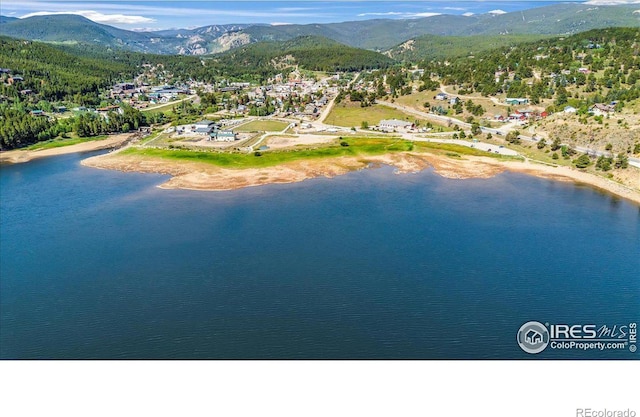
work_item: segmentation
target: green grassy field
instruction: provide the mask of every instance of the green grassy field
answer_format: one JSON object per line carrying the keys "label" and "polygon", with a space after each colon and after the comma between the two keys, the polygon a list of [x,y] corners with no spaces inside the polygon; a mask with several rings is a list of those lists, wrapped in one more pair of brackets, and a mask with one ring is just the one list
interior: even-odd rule
{"label": "green grassy field", "polygon": [[495,154],[478,149],[460,145],[434,142],[415,142],[415,151],[421,151],[439,154],[444,154],[448,156],[452,153],[459,154],[457,155],[484,156],[498,159],[511,160],[522,160],[523,158],[519,156],[514,156]]}
{"label": "green grassy field", "polygon": [[255,120],[242,125],[238,127],[233,129],[234,132],[254,132],[258,131],[273,132],[279,132],[286,128],[289,124],[285,122],[274,120]]}
{"label": "green grassy field", "polygon": [[382,105],[378,104],[368,107],[360,107],[360,103],[351,103],[343,102],[334,106],[331,112],[324,121],[324,123],[337,126],[350,127],[360,127],[364,120],[371,126],[377,125],[381,120],[388,119],[394,119],[414,121],[416,119],[415,116],[408,115],[398,110]]}
{"label": "green grassy field", "polygon": [[54,139],[42,142],[37,143],[23,149],[30,150],[40,150],[49,149],[67,146],[73,145],[85,142],[101,140],[105,139],[109,136],[103,135],[99,136],[85,138],[75,137],[64,139]]}
{"label": "green grassy field", "polygon": [[121,155],[133,155],[162,158],[176,160],[202,162],[226,168],[235,168],[240,169],[273,166],[296,160],[349,156],[369,156],[389,153],[411,151],[419,151],[440,154],[455,153],[459,155],[471,155],[486,156],[501,159],[513,159],[513,158],[493,154],[464,146],[426,142],[413,142],[398,138],[381,138],[357,137],[341,139],[350,146],[343,146],[335,144],[313,148],[297,150],[264,151],[259,157],[253,154],[195,151],[183,149],[162,149],[133,147],[122,151]]}

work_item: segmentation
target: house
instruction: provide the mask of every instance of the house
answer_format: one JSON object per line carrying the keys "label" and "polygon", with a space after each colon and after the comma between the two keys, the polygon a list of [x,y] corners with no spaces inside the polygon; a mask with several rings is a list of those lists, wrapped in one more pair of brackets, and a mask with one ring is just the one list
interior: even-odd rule
{"label": "house", "polygon": [[571,106],[566,106],[563,111],[565,113],[576,113],[577,111],[577,109]]}
{"label": "house", "polygon": [[392,119],[390,120],[381,120],[378,125],[380,129],[388,131],[393,131],[399,129],[410,129],[414,125],[410,122],[400,120],[396,119]]}
{"label": "house", "polygon": [[458,97],[452,97],[449,102],[450,102],[450,105],[457,105],[460,101]]}
{"label": "house", "polygon": [[505,100],[506,104],[515,105],[522,105],[527,104],[529,103],[529,99],[525,98],[506,98]]}
{"label": "house", "polygon": [[196,127],[193,131],[195,134],[203,136],[209,136],[211,133],[213,129],[213,127],[207,126],[196,126]]}
{"label": "house", "polygon": [[106,118],[108,118],[109,111],[110,112],[115,112],[119,114],[123,114],[123,110],[118,106],[114,105],[113,106],[109,106],[101,108],[99,108],[96,110],[98,114]]}
{"label": "house", "polygon": [[440,93],[435,96],[436,101],[437,100],[446,100],[448,99],[448,95],[444,93]]}
{"label": "house", "polygon": [[34,116],[45,116],[45,114],[43,110],[33,110],[29,113]]}
{"label": "house", "polygon": [[607,115],[615,112],[615,110],[614,106],[604,104],[600,103],[596,103],[589,108],[589,112],[592,113],[597,116],[603,115]]}
{"label": "house", "polygon": [[133,90],[135,89],[135,85],[131,83],[119,83],[114,85],[113,90],[119,90],[124,91]]}
{"label": "house", "polygon": [[207,119],[200,121],[195,123],[196,128],[209,128],[210,126],[212,129],[214,124],[215,126],[215,122],[210,120],[205,120]]}
{"label": "house", "polygon": [[319,107],[324,106],[328,103],[328,100],[326,96],[322,96],[321,98],[315,101],[315,105]]}
{"label": "house", "polygon": [[229,130],[214,130],[214,131],[210,133],[210,140],[217,141],[222,141],[231,142],[236,140],[236,135],[233,131]]}
{"label": "house", "polygon": [[23,89],[25,90],[21,90],[20,93],[22,95],[31,95],[35,93],[30,89]]}
{"label": "house", "polygon": [[24,78],[22,76],[18,75],[14,75],[7,80],[10,85],[11,85],[17,82],[23,82],[24,80]]}

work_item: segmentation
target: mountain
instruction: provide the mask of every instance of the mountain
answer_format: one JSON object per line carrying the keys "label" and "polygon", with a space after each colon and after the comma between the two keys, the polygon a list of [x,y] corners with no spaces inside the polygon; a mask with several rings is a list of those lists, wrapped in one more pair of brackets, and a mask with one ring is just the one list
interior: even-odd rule
{"label": "mountain", "polygon": [[250,27],[242,32],[250,35],[252,41],[275,40],[285,40],[291,37],[305,35],[323,36],[355,47],[385,51],[411,39],[424,35],[455,36],[499,35],[512,34],[565,35],[593,29],[611,27],[640,27],[640,14],[636,13],[637,5],[601,6],[596,7],[582,4],[559,4],[527,10],[501,14],[485,14],[468,16],[458,15],[439,15],[417,19],[397,20],[383,19],[325,24]]}
{"label": "mountain", "polygon": [[0,20],[0,35],[23,39],[55,43],[84,44],[95,44],[108,47],[128,49],[132,51],[165,54],[179,54],[196,55],[209,53],[209,40],[219,38],[221,34],[234,30],[241,30],[248,25],[219,25],[209,26],[192,30],[182,30],[155,32],[142,32],[130,31],[94,22],[82,16],[71,15],[55,15],[35,16],[23,19]]}
{"label": "mountain", "polygon": [[296,65],[308,70],[329,71],[347,71],[386,67],[395,61],[377,52],[351,47],[327,38],[316,36],[301,36],[285,41],[261,42],[243,46],[226,52],[217,56],[216,61],[223,66],[255,67],[262,68],[266,71],[270,69]]}
{"label": "mountain", "polygon": [[424,35],[407,41],[383,53],[394,59],[404,61],[410,61],[414,62],[428,57],[429,59],[440,60],[461,56],[474,55],[481,52],[505,46],[514,46],[523,42],[528,42],[549,37],[550,35],[527,34],[529,35],[495,35],[473,36],[450,36]]}
{"label": "mountain", "polygon": [[568,35],[595,29],[611,27],[640,27],[640,15],[634,12],[638,9],[637,5],[595,6],[586,4],[566,3],[496,15],[485,15],[473,25],[458,28],[451,35],[519,34],[533,34]]}
{"label": "mountain", "polygon": [[409,40],[414,40],[425,35],[454,36],[507,35],[567,35],[598,28],[615,27],[640,27],[640,13],[635,13],[637,5],[596,6],[584,4],[569,3],[553,5],[503,14],[490,13],[470,16],[456,15],[440,15],[416,19],[382,19],[322,24],[290,25],[211,25],[189,30],[185,29],[175,29],[156,32],[134,32],[96,23],[77,15],[60,15],[38,16],[22,19],[3,18],[0,22],[0,34],[18,38],[51,42],[78,43],[90,43],[152,53],[198,55],[222,52],[252,43],[267,41],[286,41],[302,36],[321,36],[354,47],[382,51],[387,51]]}
{"label": "mountain", "polygon": [[0,24],[5,23],[6,23],[17,20],[19,19],[17,18],[5,16],[0,15]]}

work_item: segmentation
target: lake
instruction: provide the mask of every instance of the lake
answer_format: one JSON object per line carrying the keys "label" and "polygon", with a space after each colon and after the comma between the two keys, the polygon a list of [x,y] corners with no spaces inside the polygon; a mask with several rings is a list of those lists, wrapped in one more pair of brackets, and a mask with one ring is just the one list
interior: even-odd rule
{"label": "lake", "polygon": [[340,177],[219,192],[158,189],[167,176],[98,170],[81,166],[79,162],[91,154],[75,154],[0,167],[0,358],[191,359],[598,359],[633,359],[639,356],[626,348],[611,350],[550,349],[534,355],[521,350],[515,338],[523,322],[626,326],[640,320],[640,208],[632,203],[587,187],[507,172],[490,179],[449,180],[430,172],[398,175],[389,167],[354,172]]}

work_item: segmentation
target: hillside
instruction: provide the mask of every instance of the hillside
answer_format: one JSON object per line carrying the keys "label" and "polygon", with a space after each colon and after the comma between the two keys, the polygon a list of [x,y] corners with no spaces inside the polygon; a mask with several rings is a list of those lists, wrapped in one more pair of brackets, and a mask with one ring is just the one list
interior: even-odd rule
{"label": "hillside", "polygon": [[596,6],[572,3],[559,4],[504,14],[485,14],[469,16],[457,15],[440,15],[416,19],[382,19],[323,24],[289,25],[209,25],[194,29],[183,29],[154,32],[134,32],[96,23],[77,15],[35,16],[24,19],[0,18],[0,35],[26,39],[65,43],[88,43],[111,47],[119,47],[135,51],[168,54],[202,55],[225,51],[251,43],[270,41],[286,41],[302,36],[321,36],[354,47],[382,51],[388,50],[407,41],[425,35],[454,36],[505,35],[525,34],[544,35],[572,34],[596,28],[617,27],[640,27],[640,14],[634,12],[638,5]]}
{"label": "hillside", "polygon": [[19,19],[17,18],[5,16],[0,15],[0,24],[4,23],[8,23],[14,21]]}
{"label": "hillside", "polygon": [[454,57],[472,55],[500,47],[510,46],[514,46],[520,43],[529,42],[548,37],[550,35],[519,35],[453,36],[424,35],[419,37],[405,42],[391,49],[383,54],[398,60],[413,62],[426,59],[430,59],[441,60]]}
{"label": "hillside", "polygon": [[350,47],[329,39],[317,36],[301,36],[291,40],[276,42],[261,42],[240,47],[219,55],[217,60],[221,65],[264,68],[265,70],[274,69],[284,65],[298,65],[307,70],[330,71],[350,71],[384,67],[390,65],[394,60],[376,52]]}
{"label": "hillside", "polygon": [[2,67],[10,69],[13,75],[22,75],[24,81],[10,85],[0,82],[0,94],[16,100],[24,94],[18,93],[23,90],[30,90],[37,98],[51,101],[62,100],[76,95],[83,96],[88,95],[94,97],[99,93],[100,89],[108,86],[122,78],[133,77],[137,72],[136,65],[128,60],[101,58],[86,56],[81,52],[76,54],[47,44],[36,42],[25,42],[5,37],[0,37],[0,62]]}

